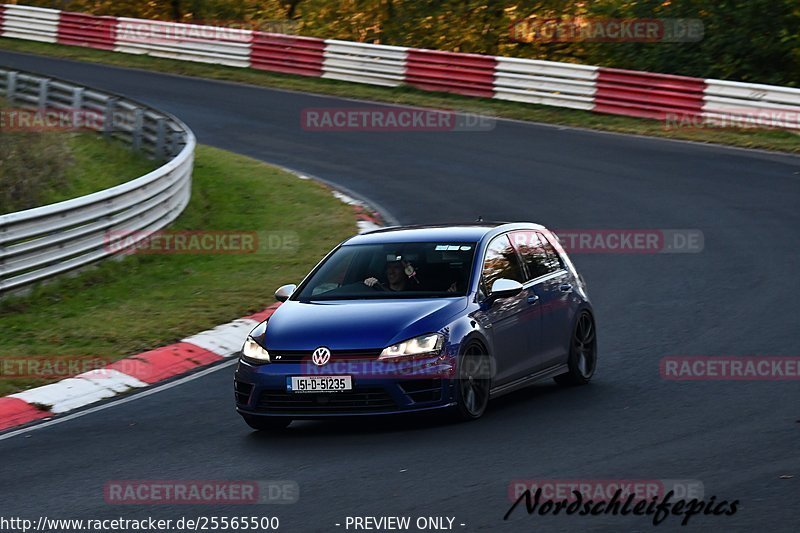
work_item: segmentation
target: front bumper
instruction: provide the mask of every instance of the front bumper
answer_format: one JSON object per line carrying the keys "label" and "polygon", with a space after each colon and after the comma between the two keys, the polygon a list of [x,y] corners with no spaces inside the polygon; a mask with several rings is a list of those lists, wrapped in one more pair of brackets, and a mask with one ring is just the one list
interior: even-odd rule
{"label": "front bumper", "polygon": [[[256,365],[240,359],[237,365],[234,380],[234,390],[237,410],[240,414],[298,418],[322,418],[336,416],[382,415],[406,413],[448,408],[455,405],[455,385],[452,362],[435,358],[428,361],[417,361],[413,372],[404,371],[376,374],[373,367],[364,364],[332,365],[329,372],[326,367],[312,368],[304,363],[271,363]],[[287,392],[287,377],[311,375],[352,375],[353,390],[327,393],[299,393]]]}

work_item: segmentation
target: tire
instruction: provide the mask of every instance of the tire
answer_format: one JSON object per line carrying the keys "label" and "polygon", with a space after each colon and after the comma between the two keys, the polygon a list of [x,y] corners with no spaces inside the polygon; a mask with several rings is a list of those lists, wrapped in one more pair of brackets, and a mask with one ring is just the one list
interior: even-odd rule
{"label": "tire", "polygon": [[243,418],[246,424],[252,428],[259,431],[278,431],[285,430],[291,423],[293,419],[281,417],[265,417],[246,415],[242,415]]}
{"label": "tire", "polygon": [[568,359],[568,371],[553,378],[560,385],[570,386],[585,385],[590,381],[595,372],[597,357],[596,327],[592,315],[587,311],[582,311],[576,319],[570,341],[570,351]]}
{"label": "tire", "polygon": [[457,418],[464,421],[475,420],[481,417],[484,413],[488,404],[491,383],[490,370],[490,361],[485,349],[479,343],[472,343],[466,348],[459,361],[457,385],[458,389],[456,413]]}

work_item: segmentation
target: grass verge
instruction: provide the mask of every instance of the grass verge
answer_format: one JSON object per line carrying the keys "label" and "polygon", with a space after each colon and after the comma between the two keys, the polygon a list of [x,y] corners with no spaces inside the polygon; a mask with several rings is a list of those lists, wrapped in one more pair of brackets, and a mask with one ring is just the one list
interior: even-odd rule
{"label": "grass verge", "polygon": [[70,134],[67,142],[72,158],[72,164],[67,168],[64,186],[50,191],[45,195],[43,205],[74,198],[109,188],[126,182],[143,175],[157,168],[161,163],[145,158],[143,154],[134,151],[128,146],[119,141],[104,138],[93,132]]}
{"label": "grass verge", "polygon": [[57,202],[103,190],[138,177],[156,168],[158,164],[117,141],[105,139],[94,133],[48,133],[3,133],[0,137],[0,206],[0,214],[32,208]]}
{"label": "grass verge", "polygon": [[[78,275],[38,289],[28,296],[0,301],[0,365],[33,357],[95,357],[116,359],[177,341],[184,337],[265,308],[274,302],[273,291],[281,284],[298,281],[332,246],[355,232],[353,210],[333,197],[327,188],[313,181],[304,180],[255,160],[206,146],[198,146],[191,201],[172,228],[184,230],[271,231],[292,232],[298,245],[287,251],[263,251],[251,254],[136,254],[119,261],[109,261]],[[4,378],[0,372],[0,396],[46,382],[44,378]]]}
{"label": "grass verge", "polygon": [[479,113],[500,117],[625,133],[737,146],[741,147],[800,153],[800,135],[780,130],[735,129],[668,128],[660,121],[640,119],[545,106],[421,91],[410,87],[386,88],[324,79],[281,74],[254,70],[127,54],[29,41],[0,38],[0,49],[140,69],[221,80],[360,99]]}

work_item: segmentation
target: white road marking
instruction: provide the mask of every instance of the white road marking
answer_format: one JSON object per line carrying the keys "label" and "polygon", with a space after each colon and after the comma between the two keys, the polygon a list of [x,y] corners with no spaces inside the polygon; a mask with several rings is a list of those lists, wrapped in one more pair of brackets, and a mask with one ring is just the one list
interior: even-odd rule
{"label": "white road marking", "polygon": [[248,334],[259,322],[251,319],[238,319],[233,321],[183,339],[182,342],[191,343],[201,348],[212,352],[222,357],[229,357],[239,351],[246,339]]}
{"label": "white road marking", "polygon": [[357,225],[359,234],[375,230],[382,227],[370,221],[358,220]]}
{"label": "white road marking", "polygon": [[223,363],[177,380],[124,398],[51,420],[43,422],[37,425],[12,431],[8,433],[0,435],[0,441],[6,440],[19,435],[25,434],[81,417],[113,407],[137,400],[172,388],[187,382],[194,380],[232,365],[237,362],[237,359],[231,359]]}
{"label": "white road marking", "polygon": [[79,378],[78,376],[10,395],[10,397],[19,399],[31,404],[46,406],[55,414],[63,413],[114,396],[118,393],[117,384],[110,380],[104,383],[97,379],[91,380]]}

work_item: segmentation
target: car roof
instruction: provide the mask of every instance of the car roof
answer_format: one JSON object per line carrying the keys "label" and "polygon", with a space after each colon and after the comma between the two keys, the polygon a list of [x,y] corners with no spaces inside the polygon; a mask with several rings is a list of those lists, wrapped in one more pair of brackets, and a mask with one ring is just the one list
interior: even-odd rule
{"label": "car roof", "polygon": [[531,223],[485,222],[484,221],[460,224],[395,226],[373,230],[353,237],[345,242],[344,245],[418,242],[447,241],[458,242],[478,242],[488,235],[492,235],[515,229],[545,229],[540,225]]}

